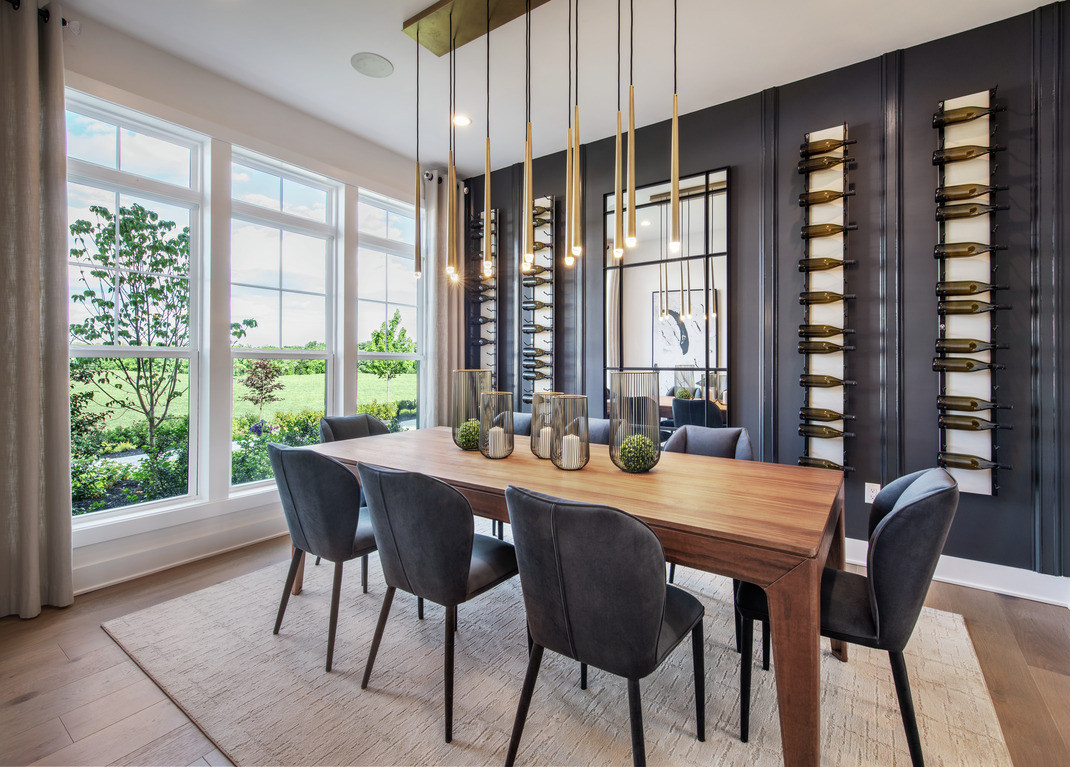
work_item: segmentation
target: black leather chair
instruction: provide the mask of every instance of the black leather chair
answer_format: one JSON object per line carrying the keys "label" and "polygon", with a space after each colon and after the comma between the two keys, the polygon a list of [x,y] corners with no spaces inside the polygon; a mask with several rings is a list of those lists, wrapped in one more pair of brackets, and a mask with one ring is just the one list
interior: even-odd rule
{"label": "black leather chair", "polygon": [[722,413],[720,409],[714,402],[703,399],[682,399],[674,397],[672,401],[673,420],[676,429],[689,425],[701,426],[711,428],[718,428],[724,426]]}
{"label": "black leather chair", "polygon": [[[821,635],[888,652],[913,765],[923,765],[923,758],[903,651],[909,640],[922,607],[957,508],[959,492],[956,481],[943,469],[927,469],[902,477],[880,490],[870,509],[867,576],[826,567],[821,582]],[[752,621],[768,619],[768,607],[763,589],[743,582],[736,591],[736,607],[743,620],[743,650],[741,664],[741,740],[747,741],[749,720]]]}
{"label": "black leather chair", "polygon": [[321,442],[328,442],[372,436],[389,433],[388,427],[378,418],[365,414],[356,414],[347,416],[333,416],[321,418],[320,423]]}
{"label": "black leather chair", "polygon": [[387,588],[361,685],[362,690],[367,688],[396,588],[445,606],[445,742],[452,741],[454,646],[458,605],[517,575],[516,556],[512,545],[487,536],[475,535],[473,515],[468,501],[454,488],[436,479],[418,473],[397,471],[360,463],[357,469],[364,488]]}
{"label": "black leather chair", "polygon": [[268,451],[294,550],[273,632],[279,633],[290,594],[303,556],[307,552],[335,563],[329,627],[326,672],[332,668],[340,592],[344,562],[362,556],[362,587],[367,592],[367,555],[377,549],[369,517],[359,509],[360,489],[357,479],[349,469],[332,459],[307,450],[301,450],[270,443]]}
{"label": "black leather chair", "polygon": [[690,632],[694,662],[697,739],[705,740],[703,605],[691,595],[664,582],[665,559],[660,540],[646,524],[618,509],[572,502],[509,486],[505,494],[514,535],[531,645],[528,665],[505,764],[514,764],[541,662],[544,648],[627,679],[634,764],[646,764],[639,681],[658,668],[668,655]]}

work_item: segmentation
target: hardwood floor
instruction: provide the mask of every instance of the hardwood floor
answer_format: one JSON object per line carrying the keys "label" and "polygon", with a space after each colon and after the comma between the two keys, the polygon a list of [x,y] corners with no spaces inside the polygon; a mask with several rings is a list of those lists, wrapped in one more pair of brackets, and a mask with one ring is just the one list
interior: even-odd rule
{"label": "hardwood floor", "polygon": [[[229,765],[216,748],[102,631],[100,623],[289,558],[289,540],[281,538],[80,596],[69,609],[46,609],[37,619],[26,621],[13,617],[0,619],[0,764],[129,765]],[[1070,764],[1070,610],[934,582],[926,604],[964,615],[1015,766]]]}

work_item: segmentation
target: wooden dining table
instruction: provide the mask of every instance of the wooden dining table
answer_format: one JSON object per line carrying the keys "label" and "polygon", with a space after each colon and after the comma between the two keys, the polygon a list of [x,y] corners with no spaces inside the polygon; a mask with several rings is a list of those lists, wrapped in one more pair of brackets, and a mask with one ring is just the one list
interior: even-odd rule
{"label": "wooden dining table", "polygon": [[[820,680],[820,583],[823,565],[844,566],[844,494],[842,473],[820,469],[665,452],[652,470],[642,474],[623,473],[611,462],[607,446],[590,445],[590,462],[581,471],[563,471],[531,454],[528,437],[515,436],[513,453],[505,459],[490,460],[477,451],[463,451],[454,445],[449,428],[439,427],[316,445],[309,448],[349,465],[355,472],[358,461],[429,474],[455,487],[468,498],[476,515],[509,522],[504,493],[509,484],[576,501],[610,505],[639,517],[656,532],[670,562],[758,584],[768,597],[784,761],[785,765],[819,765],[821,748]],[[845,646],[835,642],[833,652],[846,661]]]}

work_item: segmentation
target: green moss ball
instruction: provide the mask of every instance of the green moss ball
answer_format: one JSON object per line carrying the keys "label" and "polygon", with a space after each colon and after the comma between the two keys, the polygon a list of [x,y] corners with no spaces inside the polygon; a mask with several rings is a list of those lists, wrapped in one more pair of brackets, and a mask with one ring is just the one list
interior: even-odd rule
{"label": "green moss ball", "polygon": [[624,471],[631,473],[641,473],[649,470],[655,464],[655,446],[651,439],[643,435],[632,435],[623,440],[620,450],[620,462]]}
{"label": "green moss ball", "polygon": [[480,422],[475,419],[469,419],[460,427],[457,437],[457,442],[460,447],[465,450],[475,450],[479,449]]}
{"label": "green moss ball", "polygon": [[679,399],[685,399],[689,400],[692,399],[692,392],[688,389],[682,387],[677,389],[675,393],[675,397]]}

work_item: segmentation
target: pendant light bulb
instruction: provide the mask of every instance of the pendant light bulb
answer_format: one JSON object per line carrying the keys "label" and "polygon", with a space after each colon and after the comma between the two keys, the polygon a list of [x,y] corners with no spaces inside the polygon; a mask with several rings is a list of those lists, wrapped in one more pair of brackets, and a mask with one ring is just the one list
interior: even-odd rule
{"label": "pendant light bulb", "polygon": [[624,252],[623,234],[624,230],[624,219],[622,165],[622,146],[621,113],[618,109],[617,116],[615,155],[614,218],[615,223],[613,252],[614,258],[619,259],[623,256]]}
{"label": "pendant light bulb", "polygon": [[581,217],[582,211],[582,200],[580,178],[580,144],[579,111],[578,105],[574,105],[573,154],[573,219],[572,256],[577,257],[582,255]]}

